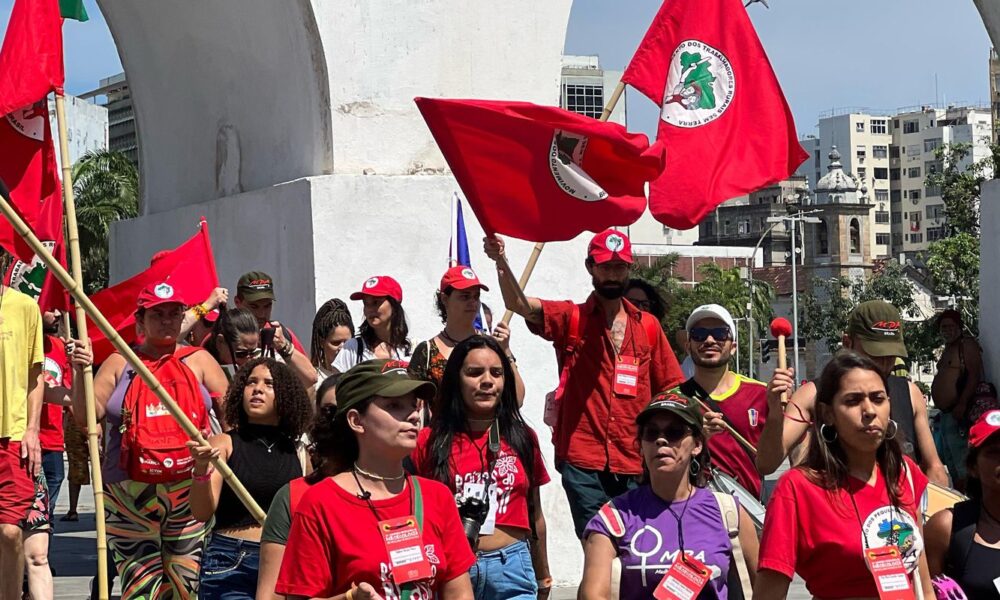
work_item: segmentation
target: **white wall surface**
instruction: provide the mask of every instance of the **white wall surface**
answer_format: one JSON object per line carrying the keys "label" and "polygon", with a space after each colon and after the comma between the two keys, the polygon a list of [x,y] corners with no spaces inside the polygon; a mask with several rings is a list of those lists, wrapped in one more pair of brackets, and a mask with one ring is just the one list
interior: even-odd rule
{"label": "white wall surface", "polygon": [[[87,152],[108,148],[108,110],[78,97],[67,95],[65,99],[65,105],[69,156],[71,165],[76,163]],[[49,105],[49,118],[56,155],[56,161],[59,168],[59,177],[62,178],[62,162],[54,98],[50,98]]]}

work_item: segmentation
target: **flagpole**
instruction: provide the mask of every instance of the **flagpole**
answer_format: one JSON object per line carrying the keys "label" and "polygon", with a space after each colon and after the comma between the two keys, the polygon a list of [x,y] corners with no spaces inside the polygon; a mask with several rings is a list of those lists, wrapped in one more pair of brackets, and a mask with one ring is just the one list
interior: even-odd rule
{"label": "flagpole", "polygon": [[[43,261],[50,271],[83,309],[97,327],[143,381],[157,397],[191,439],[202,445],[208,445],[207,440],[167,392],[149,369],[130,347],[74,279],[44,246],[14,209],[6,197],[0,196],[0,211],[18,234],[31,248],[37,257]],[[262,525],[266,515],[223,459],[217,457],[212,459],[212,464],[255,519]]]}
{"label": "flagpole", "polygon": [[[523,293],[537,263],[539,257],[545,245],[544,241],[535,244],[531,254],[519,279],[518,283]],[[619,101],[625,89],[626,85],[624,81],[619,81],[606,105],[603,110],[599,120],[605,122],[609,119],[611,114]],[[513,310],[507,309],[501,322],[507,325],[513,316]]]}
{"label": "flagpole", "polygon": [[[102,472],[100,460],[93,373],[92,366],[87,366],[83,372],[83,382],[86,407],[86,419],[88,434],[88,446],[91,468],[91,478],[95,504],[95,513],[97,544],[97,575],[99,600],[107,600],[109,596],[107,576],[107,544],[104,506],[105,508]],[[55,100],[62,170],[62,183],[66,221],[69,244],[69,252],[74,284],[79,290],[83,288],[82,266],[80,253],[79,234],[75,208],[75,198],[72,179],[72,166],[70,162],[64,97],[62,93],[56,93]],[[76,313],[77,335],[89,344],[88,328],[85,309],[76,301]]]}

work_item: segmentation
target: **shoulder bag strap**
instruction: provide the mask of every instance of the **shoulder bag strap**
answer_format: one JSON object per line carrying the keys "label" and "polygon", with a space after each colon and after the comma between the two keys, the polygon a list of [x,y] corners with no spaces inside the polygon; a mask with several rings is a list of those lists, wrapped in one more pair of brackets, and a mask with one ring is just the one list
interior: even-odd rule
{"label": "shoulder bag strap", "polygon": [[[423,502],[419,478],[415,476],[410,478],[414,500],[414,511],[418,529],[422,533],[424,529],[423,524]],[[417,590],[415,584],[411,583],[400,586],[400,600],[411,600]]]}
{"label": "shoulder bag strap", "polygon": [[[733,496],[718,492],[712,492],[719,507],[721,515],[729,536],[732,547],[732,562],[730,572],[735,567],[739,576],[741,588],[740,592],[745,598],[748,590],[752,590],[749,574],[739,535],[739,511]],[[730,587],[730,597],[736,598],[734,591]]]}

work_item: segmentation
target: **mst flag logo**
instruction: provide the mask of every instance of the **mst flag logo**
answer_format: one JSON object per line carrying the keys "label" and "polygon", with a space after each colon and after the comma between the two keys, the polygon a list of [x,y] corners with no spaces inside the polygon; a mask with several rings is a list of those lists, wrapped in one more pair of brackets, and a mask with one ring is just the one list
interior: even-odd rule
{"label": "mst flag logo", "polygon": [[549,156],[549,165],[556,182],[563,191],[578,199],[590,202],[605,200],[609,194],[582,169],[584,155],[588,144],[588,137],[570,132],[557,129],[553,136]]}
{"label": "mst flag logo", "polygon": [[[15,260],[10,268],[7,279],[9,287],[29,296],[37,302],[41,295],[48,271],[46,264],[36,255],[29,264],[19,260]],[[56,245],[55,241],[42,241],[43,246],[52,254]]]}
{"label": "mst flag logo", "polygon": [[661,119],[672,125],[685,128],[694,128],[708,123],[718,118],[728,109],[734,98],[736,84],[732,65],[723,53],[715,48],[697,40],[685,40],[678,45],[671,58],[662,105]]}
{"label": "mst flag logo", "polygon": [[8,114],[6,118],[13,129],[28,138],[41,142],[45,140],[45,129],[46,119],[48,118],[47,103],[43,100],[25,108],[16,110]]}

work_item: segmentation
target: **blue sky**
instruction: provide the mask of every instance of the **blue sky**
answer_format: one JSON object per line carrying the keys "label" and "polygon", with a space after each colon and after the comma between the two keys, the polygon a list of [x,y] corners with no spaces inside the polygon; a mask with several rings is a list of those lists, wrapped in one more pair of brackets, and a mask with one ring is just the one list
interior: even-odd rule
{"label": "blue sky", "polygon": [[[770,10],[757,3],[748,9],[793,110],[800,133],[813,133],[819,112],[854,105],[888,110],[935,101],[935,76],[938,101],[984,103],[988,101],[988,37],[971,0],[770,0]],[[624,68],[660,4],[659,0],[574,0],[566,43],[567,54],[598,54],[605,68]],[[98,86],[99,79],[122,71],[116,48],[95,1],[84,0],[92,20],[83,24],[68,20],[64,30],[68,93],[80,93]],[[630,128],[651,133],[656,127],[656,107],[633,91],[629,100]],[[0,0],[0,27],[5,28],[13,0]]]}

